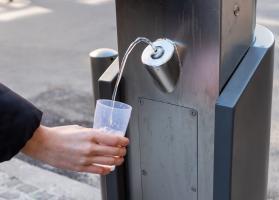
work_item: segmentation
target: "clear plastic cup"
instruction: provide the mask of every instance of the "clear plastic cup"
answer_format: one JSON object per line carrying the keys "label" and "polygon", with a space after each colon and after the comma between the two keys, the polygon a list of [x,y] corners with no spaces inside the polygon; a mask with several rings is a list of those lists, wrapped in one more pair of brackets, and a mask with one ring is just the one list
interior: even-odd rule
{"label": "clear plastic cup", "polygon": [[[123,136],[125,135],[130,118],[132,109],[133,108],[129,105],[121,102],[104,99],[99,99],[101,100],[97,100],[95,111],[94,118],[93,128],[101,131],[107,133],[115,134]],[[115,168],[115,166],[109,166],[112,168],[112,172]]]}

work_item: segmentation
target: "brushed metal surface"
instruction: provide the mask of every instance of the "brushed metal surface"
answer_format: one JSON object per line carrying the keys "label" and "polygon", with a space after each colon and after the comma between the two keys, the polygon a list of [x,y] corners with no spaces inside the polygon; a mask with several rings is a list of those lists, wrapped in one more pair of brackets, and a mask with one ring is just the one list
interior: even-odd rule
{"label": "brushed metal surface", "polygon": [[[155,86],[147,71],[141,62],[141,54],[145,46],[138,46],[129,57],[124,74],[125,84],[125,88],[120,88],[124,95],[124,101],[133,106],[133,110],[127,135],[130,139],[130,144],[128,149],[127,164],[127,183],[129,200],[144,200],[142,186],[142,176],[140,166],[140,141],[141,135],[139,131],[138,104],[139,97],[170,103],[176,105],[195,109],[199,113],[198,132],[198,189],[198,200],[212,200],[213,196],[213,167],[214,145],[214,125],[215,103],[218,96],[219,90],[220,42],[220,19],[221,11],[220,2],[215,0],[198,0],[194,1],[188,0],[183,1],[179,0],[116,0],[118,39],[118,47],[120,58],[121,59],[130,42],[139,36],[144,36],[149,38],[154,41],[159,38],[168,38],[182,44],[187,49],[185,54],[180,51],[180,57],[182,60],[181,76],[175,89],[171,94],[164,93]],[[178,171],[177,173],[183,174],[189,176],[186,171]],[[161,167],[157,164],[158,169]]]}
{"label": "brushed metal surface", "polygon": [[256,17],[256,0],[235,0],[229,1],[224,0],[222,1],[221,34],[221,51],[220,80],[220,90],[223,88],[233,72],[234,71],[248,49],[253,40],[254,34],[255,25]]}
{"label": "brushed metal surface", "polygon": [[186,196],[188,200],[197,200],[197,131],[198,113],[193,109],[155,101],[146,99],[140,99],[139,108],[140,146],[140,152],[141,156],[140,161],[141,165],[143,198],[144,200],[167,199],[185,199]]}
{"label": "brushed metal surface", "polygon": [[153,49],[149,46],[145,48],[141,56],[142,62],[145,66],[145,68],[149,71],[151,76],[154,80],[154,84],[158,85],[158,88],[165,92],[171,93],[175,88],[177,83],[180,76],[180,64],[178,55],[177,55],[175,43],[167,39],[160,39],[153,42],[153,45],[157,47],[156,55]]}
{"label": "brushed metal surface", "polygon": [[159,67],[153,67],[145,65],[145,67],[149,72],[151,76],[154,80],[154,84],[158,86],[158,88],[162,90],[164,92],[170,93],[174,91],[175,89],[180,76],[180,68],[178,60],[176,55],[173,55],[173,56],[168,62],[164,64]]}
{"label": "brushed metal surface", "polygon": [[256,40],[249,50],[218,99],[216,106],[216,126],[215,147],[214,200],[245,200],[249,199],[258,200],[262,200],[267,198],[267,188],[268,166],[270,135],[271,111],[272,90],[274,57],[274,36],[269,30],[262,26],[257,25],[255,33]]}
{"label": "brushed metal surface", "polygon": [[[242,69],[244,72],[243,66],[246,66],[251,73],[251,78],[239,100],[235,109],[235,118],[234,137],[232,173],[232,183],[231,200],[244,200],[249,199],[258,200],[267,199],[267,193],[268,166],[269,152],[270,135],[271,117],[271,105],[272,99],[273,77],[274,53],[274,46],[275,42],[273,34],[266,28],[262,26],[257,26],[256,33],[256,42],[246,58],[236,76],[243,74]],[[253,66],[252,62],[256,63],[255,60],[258,60],[259,68],[255,69],[248,68],[248,66]]]}
{"label": "brushed metal surface", "polygon": [[98,80],[100,77],[111,64],[117,57],[118,56],[118,52],[112,49],[104,48],[100,48],[102,49],[97,49],[93,51],[89,54],[90,58],[91,65],[92,83],[94,98],[94,106],[95,104],[97,99],[101,98],[100,97],[98,85]]}
{"label": "brushed metal surface", "polygon": [[[121,88],[123,100],[134,108],[127,134],[131,142],[128,150],[126,179],[129,200],[144,200],[140,165],[141,149],[140,142],[141,138],[139,120],[138,99],[141,97],[185,107],[194,108],[199,113],[198,126],[198,154],[197,158],[198,168],[198,200],[213,200],[213,170],[215,103],[221,89],[224,84],[229,78],[237,65],[248,49],[253,37],[253,27],[255,15],[255,0],[224,1],[220,0],[183,0],[116,0],[118,40],[118,47],[120,59],[131,42],[139,36],[144,36],[154,41],[159,38],[168,38],[180,44],[187,50],[178,52],[182,62],[181,74],[176,89],[170,94],[165,93],[156,87],[140,60],[141,54],[145,46],[139,46],[130,54],[124,74],[125,88]],[[238,3],[241,9],[236,19],[234,13],[234,3]],[[180,171],[181,175],[188,172]]]}

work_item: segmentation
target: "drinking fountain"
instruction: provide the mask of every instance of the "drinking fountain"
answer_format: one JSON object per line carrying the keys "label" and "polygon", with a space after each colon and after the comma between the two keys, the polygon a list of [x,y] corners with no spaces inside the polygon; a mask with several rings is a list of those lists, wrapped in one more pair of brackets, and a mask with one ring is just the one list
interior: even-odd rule
{"label": "drinking fountain", "polygon": [[118,75],[122,68],[119,67],[131,42],[140,37],[147,37],[156,48],[156,52],[150,44],[138,44],[127,58],[119,88],[117,99],[133,106],[133,111],[127,133],[130,142],[124,165],[116,168],[114,172],[101,178],[102,200],[183,200],[245,200],[249,199],[258,200],[266,199],[270,132],[274,50],[274,36],[267,28],[256,24],[256,0],[235,1],[215,0],[116,0],[117,32],[119,57],[108,56],[107,59],[113,58],[109,63],[104,63],[106,69],[93,84],[95,91],[99,92],[98,98],[111,99]]}

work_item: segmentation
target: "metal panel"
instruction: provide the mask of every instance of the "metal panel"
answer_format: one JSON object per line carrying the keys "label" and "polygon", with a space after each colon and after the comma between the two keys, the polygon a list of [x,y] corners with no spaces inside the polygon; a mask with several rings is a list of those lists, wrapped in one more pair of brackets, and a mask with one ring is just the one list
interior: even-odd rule
{"label": "metal panel", "polygon": [[192,109],[146,99],[140,99],[139,104],[139,111],[140,145],[142,180],[143,200],[168,199],[185,199],[186,196],[188,200],[197,200],[197,119],[198,119],[196,111]]}
{"label": "metal panel", "polygon": [[216,107],[216,125],[215,148],[214,199],[215,200],[248,200],[246,199],[261,200],[266,199],[268,162],[270,133],[273,72],[274,48],[274,38],[271,32],[267,29],[261,26],[257,26],[256,31],[256,42],[249,50],[247,54],[228,83],[218,100]]}
{"label": "metal panel", "polygon": [[[245,200],[249,199],[258,200],[267,199],[267,193],[268,164],[269,152],[270,135],[271,115],[272,87],[273,84],[274,38],[271,32],[265,28],[259,27],[257,31],[258,35],[256,35],[257,39],[255,46],[258,50],[252,54],[254,56],[247,55],[247,59],[251,58],[250,62],[244,63],[242,64],[247,67],[252,64],[252,59],[259,55],[259,51],[266,52],[259,63],[259,66],[253,74],[238,103],[235,109],[235,118],[233,154],[232,173],[232,185],[231,200]],[[240,70],[239,74],[244,74]]]}
{"label": "metal panel", "polygon": [[[128,200],[143,200],[142,177],[140,166],[140,143],[141,135],[139,131],[138,98],[142,97],[185,107],[193,108],[198,111],[199,115],[198,132],[198,190],[199,200],[213,200],[213,167],[214,145],[214,129],[215,103],[219,93],[220,37],[220,0],[183,0],[116,0],[118,39],[118,49],[121,60],[124,53],[129,44],[138,36],[146,36],[152,40],[165,37],[178,42],[186,47],[186,54],[180,51],[180,56],[183,60],[180,77],[176,88],[173,93],[167,94],[159,90],[146,70],[140,60],[144,45],[137,47],[130,55],[124,73],[125,83],[125,88],[120,90],[125,96],[124,101],[133,106],[133,110],[127,135],[130,139],[130,143],[127,156],[128,168],[127,172]],[[186,176],[190,176],[187,171],[180,171],[176,173]],[[160,113],[159,109],[153,112]],[[161,167],[157,164],[158,169]],[[186,195],[183,199],[187,199]]]}
{"label": "metal panel", "polygon": [[221,32],[222,37],[221,40],[221,55],[220,78],[220,91],[228,80],[233,72],[236,68],[251,44],[253,40],[254,34],[256,15],[256,0],[222,0],[222,16],[221,20],[222,25]]}
{"label": "metal panel", "polygon": [[[113,172],[106,176],[101,176],[101,184],[102,196],[102,200],[124,200],[126,197],[125,173],[126,169],[125,168],[125,164],[121,166],[116,168]],[[98,81],[98,85],[99,97],[105,99],[110,99],[112,96],[113,91],[119,71],[119,62],[117,57],[111,65],[110,65],[99,79]]]}
{"label": "metal panel", "polygon": [[215,136],[214,169],[214,200],[230,200],[231,190],[231,177],[232,155],[232,146],[233,140],[232,142],[233,136],[232,137],[233,128],[234,112],[231,108],[224,105],[218,99],[218,103],[216,106],[216,112],[215,119],[216,117],[215,125],[216,123],[215,130]]}

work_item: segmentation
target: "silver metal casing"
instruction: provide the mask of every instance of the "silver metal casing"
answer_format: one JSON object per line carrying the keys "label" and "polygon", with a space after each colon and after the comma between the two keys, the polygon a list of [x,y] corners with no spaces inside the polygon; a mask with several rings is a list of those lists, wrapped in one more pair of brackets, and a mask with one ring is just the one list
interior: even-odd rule
{"label": "silver metal casing", "polygon": [[187,0],[116,0],[118,43],[119,56],[121,60],[130,43],[139,36],[147,37],[153,41],[159,38],[168,38],[182,45],[184,50],[179,51],[179,56],[182,60],[181,73],[179,80],[174,90],[170,93],[165,93],[154,84],[152,79],[140,60],[144,45],[135,49],[128,60],[123,79],[125,83],[121,89],[121,99],[133,107],[133,111],[127,134],[130,139],[130,143],[124,172],[125,176],[125,199],[132,200],[176,199],[199,200],[213,200],[214,137],[215,129],[215,104],[221,90],[247,51],[253,39],[255,16],[255,0],[240,1],[238,6],[229,1],[213,0],[197,0],[193,1]]}
{"label": "silver metal casing", "polygon": [[143,63],[153,79],[155,84],[164,92],[170,93],[174,91],[178,82],[180,75],[181,68],[181,64],[179,60],[179,56],[177,54],[176,47],[175,43],[167,39],[159,39],[152,43],[158,48],[156,54],[150,45],[145,48],[141,56],[142,63]]}

